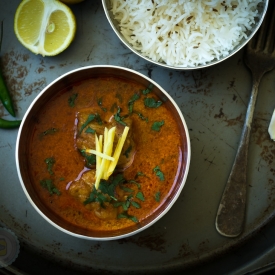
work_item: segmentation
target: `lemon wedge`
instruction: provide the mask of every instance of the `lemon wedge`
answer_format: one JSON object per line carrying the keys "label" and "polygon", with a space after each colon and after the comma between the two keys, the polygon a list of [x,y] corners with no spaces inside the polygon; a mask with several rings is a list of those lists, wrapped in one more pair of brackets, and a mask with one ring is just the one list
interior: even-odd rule
{"label": "lemon wedge", "polygon": [[268,132],[270,136],[271,139],[275,141],[275,110],[274,110],[272,115],[270,123],[268,128]]}
{"label": "lemon wedge", "polygon": [[57,0],[23,0],[19,5],[16,11],[14,21],[14,31],[19,41],[27,48],[35,54],[40,54],[43,56],[53,56],[58,54],[66,49],[70,45],[74,38],[76,30],[76,21],[74,15],[69,7]]}

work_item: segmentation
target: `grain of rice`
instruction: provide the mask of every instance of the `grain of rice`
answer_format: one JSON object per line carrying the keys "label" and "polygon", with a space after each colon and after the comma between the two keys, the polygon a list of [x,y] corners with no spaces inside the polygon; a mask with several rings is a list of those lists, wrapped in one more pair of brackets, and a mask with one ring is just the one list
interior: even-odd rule
{"label": "grain of rice", "polygon": [[198,65],[204,65],[215,59],[219,59],[226,56],[237,46],[243,38],[247,38],[247,34],[253,27],[258,16],[258,5],[262,0],[183,0],[111,0],[112,11],[115,19],[119,22],[119,26],[122,34],[135,50],[139,51],[144,55],[156,62],[163,62],[171,66],[188,67],[194,67]]}

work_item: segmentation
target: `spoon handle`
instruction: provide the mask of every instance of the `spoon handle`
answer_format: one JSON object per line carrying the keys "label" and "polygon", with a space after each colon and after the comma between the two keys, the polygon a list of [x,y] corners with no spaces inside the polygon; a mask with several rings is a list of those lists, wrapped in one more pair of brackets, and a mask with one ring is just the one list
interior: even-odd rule
{"label": "spoon handle", "polygon": [[258,80],[254,80],[250,99],[242,132],[240,141],[234,162],[219,205],[216,218],[216,230],[222,235],[228,237],[236,237],[243,231],[245,216],[246,204],[247,182],[247,170],[248,152],[251,128],[254,110],[258,92],[258,88],[260,79],[255,78]]}

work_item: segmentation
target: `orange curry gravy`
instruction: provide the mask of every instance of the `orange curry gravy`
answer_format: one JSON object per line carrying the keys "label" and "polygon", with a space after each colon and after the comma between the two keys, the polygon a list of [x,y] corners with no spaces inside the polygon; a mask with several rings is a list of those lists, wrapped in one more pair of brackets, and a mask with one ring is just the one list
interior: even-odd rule
{"label": "orange curry gravy", "polygon": [[[145,106],[144,99],[150,97],[159,100],[153,92],[144,95],[142,91],[148,88],[137,83],[114,77],[100,77],[83,81],[66,90],[60,92],[42,108],[37,118],[37,122],[32,130],[32,138],[29,151],[29,171],[32,181],[37,193],[41,199],[56,215],[79,227],[95,231],[111,231],[125,228],[143,220],[154,211],[159,208],[167,196],[176,178],[181,160],[181,153],[180,134],[177,124],[164,102],[158,108],[150,108]],[[116,113],[118,105],[121,111],[119,116],[123,117],[128,114],[128,103],[134,94],[139,94],[139,98],[133,103],[133,112],[129,117],[132,121],[131,129],[136,148],[134,159],[131,165],[123,171],[123,177],[127,180],[132,182],[124,183],[122,187],[116,185],[115,194],[120,194],[114,207],[115,200],[105,203],[94,202],[85,204],[70,192],[71,185],[85,168],[85,159],[76,147],[76,116],[82,109],[93,108],[102,119],[104,128],[106,122],[103,118],[110,117]],[[61,194],[51,194],[40,182],[44,180],[50,180]],[[158,131],[152,129],[153,122],[165,121]],[[54,162],[50,170],[45,161],[48,158],[53,158]],[[73,106],[68,105],[68,99],[77,94]],[[128,198],[129,203],[125,210],[121,203]],[[101,210],[105,212],[109,210],[117,215],[100,214]],[[144,200],[136,197],[138,192],[142,193]],[[163,174],[164,178],[159,174]]]}

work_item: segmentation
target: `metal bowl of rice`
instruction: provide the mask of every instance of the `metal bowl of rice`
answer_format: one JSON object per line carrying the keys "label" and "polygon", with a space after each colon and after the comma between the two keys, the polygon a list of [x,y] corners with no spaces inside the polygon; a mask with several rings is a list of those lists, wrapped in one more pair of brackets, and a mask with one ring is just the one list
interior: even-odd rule
{"label": "metal bowl of rice", "polygon": [[245,1],[239,0],[215,0],[211,1],[205,0],[156,0],[152,1],[144,0],[102,0],[102,2],[107,18],[113,29],[122,42],[131,50],[138,55],[146,60],[158,65],[168,68],[182,70],[187,70],[203,68],[219,63],[233,55],[246,45],[259,28],[262,22],[266,12],[268,4],[268,0],[249,0]]}

